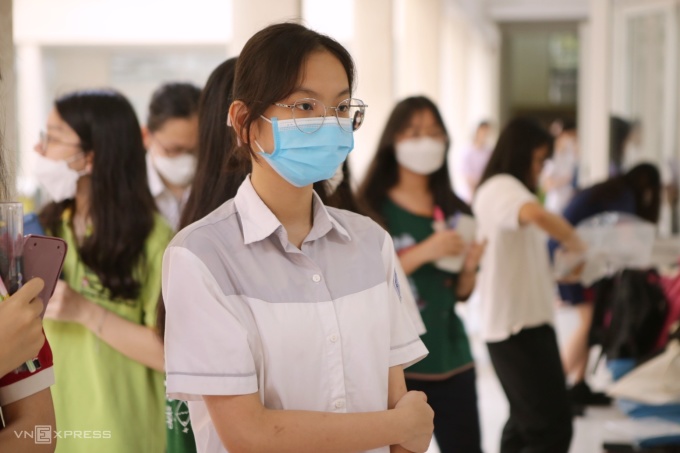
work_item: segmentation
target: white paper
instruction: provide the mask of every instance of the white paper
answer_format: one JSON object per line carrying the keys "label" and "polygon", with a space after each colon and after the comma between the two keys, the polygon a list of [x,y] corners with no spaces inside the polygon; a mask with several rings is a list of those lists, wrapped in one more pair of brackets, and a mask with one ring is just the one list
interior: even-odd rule
{"label": "white paper", "polygon": [[579,264],[585,261],[584,269],[580,277],[580,283],[586,286],[590,286],[596,281],[624,269],[642,269],[649,268],[652,263],[652,252],[656,234],[656,226],[633,215],[615,212],[606,212],[592,217],[583,221],[577,226],[576,231],[580,239],[585,243],[587,248],[585,254],[581,256],[567,253],[556,253],[554,271],[558,277],[567,275]]}
{"label": "white paper", "polygon": [[[461,214],[455,217],[455,231],[461,236],[467,247],[474,243],[476,235],[476,221],[472,216]],[[456,273],[460,272],[463,266],[466,255],[466,253],[456,256],[444,257],[434,262],[434,265],[438,268],[452,273]]]}

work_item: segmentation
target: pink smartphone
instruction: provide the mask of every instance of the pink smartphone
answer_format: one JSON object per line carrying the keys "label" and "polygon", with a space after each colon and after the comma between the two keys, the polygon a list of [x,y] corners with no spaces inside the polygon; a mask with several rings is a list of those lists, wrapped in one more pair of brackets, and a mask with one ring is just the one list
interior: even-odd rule
{"label": "pink smartphone", "polygon": [[28,281],[33,278],[38,277],[43,279],[45,286],[39,296],[43,301],[44,306],[41,315],[41,319],[44,315],[46,306],[54,291],[60,276],[67,250],[67,245],[65,241],[60,238],[36,235],[27,235],[24,239],[23,251],[24,281]]}

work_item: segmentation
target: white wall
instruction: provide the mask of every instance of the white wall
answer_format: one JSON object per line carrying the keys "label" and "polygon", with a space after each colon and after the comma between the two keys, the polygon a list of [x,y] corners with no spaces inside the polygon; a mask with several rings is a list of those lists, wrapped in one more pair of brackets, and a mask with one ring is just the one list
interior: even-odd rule
{"label": "white wall", "polygon": [[14,0],[14,35],[16,44],[84,45],[157,44],[215,44],[228,42],[232,35],[232,0],[144,0]]}
{"label": "white wall", "polygon": [[[42,127],[52,92],[80,88],[83,84],[104,85],[110,82],[104,54],[98,55],[96,49],[119,49],[176,47],[199,48],[222,46],[225,58],[238,53],[247,39],[268,23],[286,20],[302,20],[306,25],[332,36],[348,47],[356,59],[358,71],[358,88],[355,94],[369,104],[367,121],[356,137],[356,150],[350,158],[356,178],[360,179],[372,159],[380,133],[394,104],[408,95],[427,94],[440,106],[457,147],[469,141],[475,123],[482,119],[498,117],[498,30],[488,19],[482,3],[476,0],[287,0],[195,0],[189,3],[182,0],[15,0],[14,33],[20,82],[18,89],[21,105],[18,115],[24,168],[30,167],[31,151],[38,130]],[[66,68],[52,66],[50,58],[60,49],[70,50],[74,62]],[[44,76],[58,70],[59,87],[47,86]]]}
{"label": "white wall", "polygon": [[449,171],[453,181],[454,190],[464,182],[459,170],[462,151],[471,142],[476,125],[482,120],[489,120],[497,126],[499,114],[500,64],[500,33],[497,27],[489,21],[484,10],[475,2],[462,0],[457,2],[450,2],[443,12],[442,70],[440,107],[452,139],[452,148],[449,155]]}

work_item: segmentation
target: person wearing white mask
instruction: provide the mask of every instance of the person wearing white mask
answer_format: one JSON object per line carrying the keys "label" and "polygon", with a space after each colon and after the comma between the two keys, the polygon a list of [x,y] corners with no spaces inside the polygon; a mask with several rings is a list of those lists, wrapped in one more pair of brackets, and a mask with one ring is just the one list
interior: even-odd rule
{"label": "person wearing white mask", "polygon": [[[470,209],[451,189],[446,156],[450,141],[439,111],[431,100],[421,96],[404,99],[394,108],[381,137],[376,155],[358,195],[362,208],[392,235],[397,253],[418,305],[427,332],[420,336],[430,353],[425,359],[405,369],[408,390],[423,390],[435,412],[434,433],[441,453],[477,453],[481,451],[481,444],[474,363],[465,329],[454,309],[457,300],[466,300],[475,286],[477,267],[484,249],[484,244],[465,243],[462,236],[451,227],[460,214],[471,215]],[[455,273],[436,266],[439,259],[464,256],[463,268]]]}
{"label": "person wearing white mask", "polygon": [[74,436],[59,439],[57,452],[81,453],[86,452],[116,453],[121,451],[160,452],[165,450],[163,366],[163,345],[156,335],[156,315],[161,283],[161,257],[174,232],[155,209],[153,198],[148,188],[141,131],[133,107],[125,97],[111,89],[78,91],[64,95],[55,101],[47,119],[46,132],[36,147],[35,175],[54,201],[42,209],[39,216],[41,226],[47,234],[65,239],[68,249],[62,275],[45,311],[44,329],[52,347],[56,385],[51,389],[59,430],[75,432],[99,432],[100,440]]}
{"label": "person wearing white mask", "polygon": [[199,88],[189,83],[167,83],[158,88],[153,94],[149,107],[147,123],[143,130],[144,143],[147,150],[147,168],[149,187],[159,210],[173,229],[177,230],[182,212],[189,196],[197,165],[198,125],[198,104],[201,92]]}

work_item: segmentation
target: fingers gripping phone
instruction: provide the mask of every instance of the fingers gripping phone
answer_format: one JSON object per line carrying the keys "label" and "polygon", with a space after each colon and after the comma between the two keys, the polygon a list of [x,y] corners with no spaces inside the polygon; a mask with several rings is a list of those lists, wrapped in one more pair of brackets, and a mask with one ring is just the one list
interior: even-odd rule
{"label": "fingers gripping phone", "polygon": [[24,276],[26,281],[36,277],[41,278],[44,282],[44,287],[39,296],[43,302],[43,310],[41,314],[41,319],[44,315],[46,306],[54,291],[60,276],[67,250],[67,245],[65,241],[59,238],[31,234],[24,237],[23,254]]}

